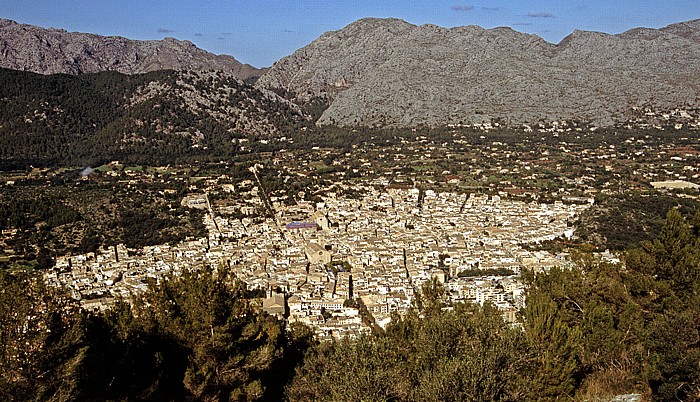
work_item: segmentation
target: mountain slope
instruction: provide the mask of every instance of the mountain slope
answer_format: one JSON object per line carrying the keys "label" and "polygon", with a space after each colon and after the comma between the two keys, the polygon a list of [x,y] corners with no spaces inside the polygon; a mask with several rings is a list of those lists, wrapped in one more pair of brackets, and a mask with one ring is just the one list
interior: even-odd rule
{"label": "mountain slope", "polygon": [[403,126],[481,123],[499,119],[514,125],[563,119],[584,121],[600,125],[608,125],[625,120],[625,115],[634,107],[668,108],[700,105],[700,44],[697,40],[699,29],[697,20],[660,29],[637,29],[618,35],[576,31],[556,45],[547,42],[538,36],[520,33],[508,28],[485,29],[474,26],[447,29],[431,25],[417,26],[395,19],[362,19],[338,31],[326,33],[314,42],[276,63],[256,84],[259,88],[282,89],[295,94],[298,99],[324,98],[331,104],[319,119],[320,124],[379,126]]}
{"label": "mountain slope", "polygon": [[181,41],[171,38],[155,41],[139,41],[118,37],[107,37],[83,33],[74,33],[56,29],[47,29],[25,24],[19,24],[10,20],[0,19],[0,67],[46,74],[64,73],[73,75],[106,71],[115,71],[127,74],[134,74],[166,69],[181,70],[221,70],[242,79],[261,75],[264,71],[239,62],[231,56],[223,55],[215,55],[198,48],[190,41]]}
{"label": "mountain slope", "polygon": [[185,158],[223,158],[240,153],[250,152],[251,148],[306,124],[309,119],[297,106],[268,91],[256,89],[231,75],[220,72],[188,72],[162,71],[132,75],[109,72],[76,76],[64,75],[43,75],[0,68],[0,160],[9,165],[23,166],[27,164],[90,165],[115,159],[153,164],[168,163]]}

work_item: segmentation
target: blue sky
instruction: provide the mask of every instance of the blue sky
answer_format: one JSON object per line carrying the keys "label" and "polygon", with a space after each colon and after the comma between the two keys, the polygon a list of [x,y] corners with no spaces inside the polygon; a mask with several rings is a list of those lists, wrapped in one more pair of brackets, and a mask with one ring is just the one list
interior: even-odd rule
{"label": "blue sky", "polygon": [[137,0],[0,0],[0,17],[23,23],[105,35],[116,35],[136,39],[161,39],[168,36],[191,41],[200,47],[218,54],[225,53],[258,67],[268,66],[278,59],[309,43],[326,31],[339,29],[356,20],[365,17],[397,17],[417,25],[429,23],[446,27],[477,25],[487,28],[509,26],[521,32],[534,33],[555,44],[575,29],[618,33],[637,26],[657,28],[676,22],[700,18],[700,0],[472,0],[352,0]]}

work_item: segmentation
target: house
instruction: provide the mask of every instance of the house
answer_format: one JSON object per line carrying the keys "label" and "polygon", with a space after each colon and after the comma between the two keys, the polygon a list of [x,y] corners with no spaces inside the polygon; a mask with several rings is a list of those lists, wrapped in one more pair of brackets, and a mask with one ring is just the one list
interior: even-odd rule
{"label": "house", "polygon": [[263,300],[263,311],[271,315],[281,318],[286,314],[284,295],[273,292],[270,296]]}
{"label": "house", "polygon": [[312,216],[312,218],[317,225],[323,230],[328,231],[330,228],[330,223],[326,215],[319,211],[316,211]]}
{"label": "house", "polygon": [[305,252],[308,259],[311,263],[316,264],[327,264],[331,262],[331,253],[327,250],[318,244],[310,242],[306,244],[305,248]]}
{"label": "house", "polygon": [[700,189],[700,185],[690,182],[678,180],[671,180],[673,181],[668,181],[650,182],[650,185],[657,189]]}

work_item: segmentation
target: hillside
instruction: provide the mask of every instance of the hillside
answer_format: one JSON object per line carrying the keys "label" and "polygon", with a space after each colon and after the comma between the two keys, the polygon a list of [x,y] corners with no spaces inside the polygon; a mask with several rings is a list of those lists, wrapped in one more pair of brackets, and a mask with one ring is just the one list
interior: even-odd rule
{"label": "hillside", "polygon": [[35,26],[17,23],[10,20],[0,19],[0,67],[44,74],[64,73],[73,75],[106,71],[113,71],[129,74],[135,74],[167,69],[178,70],[220,70],[241,79],[260,76],[264,71],[239,62],[233,57],[226,55],[215,55],[198,48],[193,43],[170,38],[154,41],[140,41],[117,37],[108,37],[91,34],[68,32],[58,29],[47,29]]}
{"label": "hillside", "polygon": [[431,25],[416,26],[398,19],[362,19],[338,31],[330,32],[278,62],[255,84],[259,88],[280,89],[293,93],[300,99],[324,98],[330,105],[319,120],[320,124],[411,127],[423,125],[468,124],[501,120],[512,125],[567,119],[605,125],[623,122],[634,107],[661,110],[700,105],[700,41],[700,23],[695,20],[658,29],[634,29],[618,35],[576,31],[557,44],[550,43],[535,35],[524,34],[508,28],[485,29],[475,26],[458,27],[449,29]]}
{"label": "hillside", "polygon": [[40,75],[32,73],[0,69],[0,157],[6,165],[19,164],[66,164],[88,165],[114,159],[166,164],[181,158],[219,158],[252,151],[258,142],[247,144],[247,140],[275,138],[297,125],[305,125],[309,118],[299,108],[271,92],[258,90],[230,75],[220,72],[187,72],[161,71],[145,74],[127,75],[111,72],[76,76],[64,75]]}

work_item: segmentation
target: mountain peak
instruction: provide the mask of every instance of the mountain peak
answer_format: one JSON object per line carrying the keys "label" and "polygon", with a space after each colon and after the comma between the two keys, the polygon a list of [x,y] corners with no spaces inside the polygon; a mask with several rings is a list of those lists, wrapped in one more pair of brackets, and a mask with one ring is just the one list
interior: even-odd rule
{"label": "mountain peak", "polygon": [[695,19],[691,20],[672,24],[660,29],[665,29],[678,27],[682,27],[686,29],[699,30],[700,30],[700,19]]}
{"label": "mountain peak", "polygon": [[365,17],[354,22],[346,26],[346,28],[354,26],[391,26],[395,25],[398,26],[403,25],[407,25],[416,26],[409,23],[402,19],[398,18],[385,18],[369,17]]}
{"label": "mountain peak", "polygon": [[[65,31],[61,29],[45,28],[22,24],[9,20],[0,20],[0,67],[49,74],[57,73],[78,74],[105,71],[115,71],[128,74],[141,73],[162,69],[185,70],[222,70],[243,79],[261,75],[263,71],[248,65],[242,64],[230,56],[218,56],[198,48],[191,42],[169,37],[162,40],[150,41],[130,40],[126,38]],[[158,52],[153,52],[154,46],[158,47]]]}
{"label": "mountain peak", "polygon": [[383,18],[367,17],[354,22],[337,31],[332,31],[328,34],[339,32],[350,35],[354,33],[365,32],[376,30],[385,30],[397,33],[416,28],[416,26],[398,18]]}

